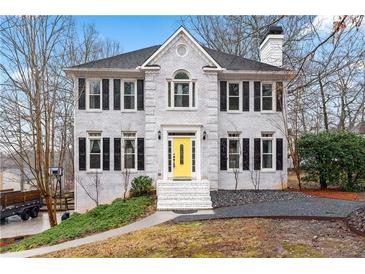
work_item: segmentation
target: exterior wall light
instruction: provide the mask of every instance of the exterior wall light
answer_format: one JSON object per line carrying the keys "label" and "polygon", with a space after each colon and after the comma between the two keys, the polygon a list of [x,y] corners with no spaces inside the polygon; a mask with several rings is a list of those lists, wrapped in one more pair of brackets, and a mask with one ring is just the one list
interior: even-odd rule
{"label": "exterior wall light", "polygon": [[207,135],[206,131],[203,131],[203,140],[206,140]]}
{"label": "exterior wall light", "polygon": [[159,129],[158,134],[158,140],[161,140],[161,131]]}

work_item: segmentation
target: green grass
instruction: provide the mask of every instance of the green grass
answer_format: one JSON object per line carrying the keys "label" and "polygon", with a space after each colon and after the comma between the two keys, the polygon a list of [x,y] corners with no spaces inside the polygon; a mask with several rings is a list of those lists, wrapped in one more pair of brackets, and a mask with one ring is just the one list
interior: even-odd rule
{"label": "green grass", "polygon": [[19,251],[46,245],[52,245],[69,240],[81,237],[90,234],[122,226],[132,222],[138,218],[144,215],[149,206],[152,204],[152,198],[148,196],[142,196],[140,197],[135,197],[124,200],[119,198],[115,200],[109,205],[100,205],[83,214],[77,213],[73,213],[70,218],[62,222],[58,225],[38,234],[31,236],[13,244],[0,248],[0,252],[9,251]]}

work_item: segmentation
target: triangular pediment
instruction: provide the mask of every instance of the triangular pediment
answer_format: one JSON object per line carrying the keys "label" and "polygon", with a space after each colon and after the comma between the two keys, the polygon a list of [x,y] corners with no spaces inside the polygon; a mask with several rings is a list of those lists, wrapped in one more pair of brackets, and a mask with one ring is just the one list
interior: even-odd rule
{"label": "triangular pediment", "polygon": [[141,66],[141,68],[146,68],[156,66],[157,62],[169,49],[173,45],[178,41],[182,40],[188,44],[196,49],[200,56],[206,60],[208,66],[218,69],[222,69],[221,67],[208,53],[197,41],[184,27],[181,27],[176,31],[161,45],[159,49],[146,60]]}

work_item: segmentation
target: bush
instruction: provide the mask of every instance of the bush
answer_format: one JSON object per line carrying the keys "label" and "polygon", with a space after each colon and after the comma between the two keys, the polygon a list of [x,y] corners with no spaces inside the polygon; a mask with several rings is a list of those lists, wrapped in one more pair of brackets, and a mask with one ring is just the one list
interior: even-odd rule
{"label": "bush", "polygon": [[318,134],[309,133],[301,137],[298,143],[298,151],[302,167],[307,173],[305,180],[319,181],[321,188],[326,188],[328,184],[339,185],[344,189],[350,191],[361,190],[361,181],[365,174],[364,168],[365,166],[365,138],[357,134],[346,131],[337,131],[335,132],[322,132]]}
{"label": "bush", "polygon": [[133,179],[131,186],[130,195],[133,197],[141,196],[143,195],[150,194],[150,192],[152,189],[152,182],[153,184],[152,178],[151,178],[147,176],[138,176]]}

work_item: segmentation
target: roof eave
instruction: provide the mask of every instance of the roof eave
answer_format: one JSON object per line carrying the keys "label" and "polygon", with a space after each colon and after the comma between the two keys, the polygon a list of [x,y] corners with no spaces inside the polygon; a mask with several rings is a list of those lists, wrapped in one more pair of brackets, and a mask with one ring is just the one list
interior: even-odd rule
{"label": "roof eave", "polygon": [[64,68],[63,71],[67,74],[71,74],[77,72],[140,72],[140,69],[136,68],[130,69],[112,68],[78,68],[71,67],[67,68]]}

